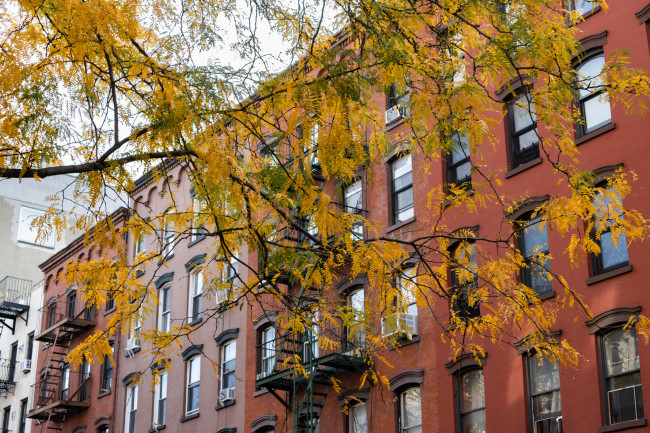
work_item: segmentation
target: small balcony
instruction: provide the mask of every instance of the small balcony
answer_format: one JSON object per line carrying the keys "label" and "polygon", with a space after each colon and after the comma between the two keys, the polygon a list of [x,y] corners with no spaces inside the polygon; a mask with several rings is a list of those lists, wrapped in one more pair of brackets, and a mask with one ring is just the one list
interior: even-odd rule
{"label": "small balcony", "polygon": [[66,295],[62,295],[49,302],[39,310],[42,314],[42,320],[41,333],[35,337],[36,340],[56,344],[64,343],[76,336],[84,332],[95,325],[96,316],[94,308],[87,308],[80,295],[75,292],[71,292]]}
{"label": "small balcony", "polygon": [[17,361],[9,359],[0,359],[0,392],[5,392],[15,387],[16,383],[16,379],[18,367]]}
{"label": "small balcony", "polygon": [[16,318],[20,318],[26,321],[23,315],[29,308],[32,287],[33,285],[31,281],[8,276],[0,280],[0,323],[14,331]]}
{"label": "small balcony", "polygon": [[54,374],[49,374],[35,384],[31,388],[31,400],[35,406],[28,412],[27,417],[32,419],[61,421],[67,416],[85,409],[90,406],[90,395],[92,380],[91,375],[80,373],[82,372],[72,372],[65,368]]}

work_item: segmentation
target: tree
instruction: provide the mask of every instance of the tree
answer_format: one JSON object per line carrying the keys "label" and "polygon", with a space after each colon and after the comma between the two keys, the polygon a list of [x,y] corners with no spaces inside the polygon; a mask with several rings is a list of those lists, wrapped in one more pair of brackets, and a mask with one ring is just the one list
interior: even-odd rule
{"label": "tree", "polygon": [[[578,71],[582,55],[578,31],[579,14],[552,0],[434,0],[427,2],[360,0],[328,3],[303,2],[293,10],[280,2],[254,3],[244,12],[233,2],[188,2],[178,7],[162,1],[147,9],[150,2],[76,1],[31,2],[20,0],[4,5],[0,71],[0,176],[45,178],[72,172],[93,192],[79,198],[92,205],[100,201],[103,185],[128,192],[133,186],[130,163],[164,177],[159,161],[174,157],[191,166],[202,209],[173,209],[159,219],[174,223],[176,237],[189,237],[194,223],[219,242],[214,254],[226,262],[242,244],[261,258],[262,267],[246,259],[239,263],[256,274],[231,295],[233,300],[257,300],[254,289],[263,284],[264,294],[287,308],[298,304],[303,291],[286,288],[316,288],[319,319],[312,308],[282,317],[288,332],[303,332],[341,316],[346,327],[371,327],[372,319],[352,307],[325,308],[334,284],[344,275],[366,272],[379,311],[402,312],[407,308],[393,282],[412,255],[421,261],[405,290],[434,315],[456,348],[481,353],[483,337],[511,344],[520,329],[538,330],[532,346],[552,356],[571,361],[577,356],[568,344],[554,345],[546,337],[559,311],[566,308],[590,309],[560,275],[553,273],[551,255],[539,248],[525,254],[515,247],[515,233],[531,229],[508,219],[526,197],[511,197],[499,180],[502,174],[487,163],[486,154],[502,145],[494,127],[503,121],[503,94],[509,97],[527,124],[540,126],[529,131],[562,191],[533,209],[534,230],[557,230],[568,237],[567,257],[577,266],[584,253],[599,253],[602,233],[613,233],[613,242],[643,240],[648,226],[639,212],[621,207],[630,190],[630,174],[620,171],[603,187],[581,166],[572,127],[586,122],[574,105],[577,88],[623,107],[632,115],[645,114],[650,85],[647,75],[630,66],[625,52],[614,53],[595,77]],[[379,163],[398,143],[402,154],[415,154],[426,164],[436,164],[447,154],[470,149],[471,184],[436,185],[430,192],[431,231],[407,239],[381,234],[381,221],[366,219],[362,208],[339,202],[332,180],[351,183],[360,167],[372,178]],[[262,57],[255,29],[246,25],[249,12],[280,31],[296,61],[282,72],[221,66],[197,67],[190,62],[197,49],[209,50],[219,46],[222,16],[228,18],[240,37],[234,48],[257,68]],[[125,256],[70,268],[68,279],[87,282],[88,300],[101,303],[116,280],[122,287],[113,324],[127,324],[145,294],[131,267],[158,261],[161,252],[153,252],[132,263]],[[468,230],[455,231],[452,223],[457,211],[476,212],[495,207],[502,209],[504,231],[482,237]],[[389,91],[405,116],[409,134],[394,138],[384,131],[383,94]],[[519,280],[522,267],[536,278],[557,280],[565,290],[555,303],[540,304],[536,291]],[[440,317],[436,305],[490,306],[477,321],[453,307],[450,317]],[[156,225],[135,215],[125,230],[154,235]],[[151,330],[146,336],[163,349],[178,336]],[[120,242],[109,230],[99,230],[93,240],[102,246]],[[91,344],[107,336],[98,334],[75,354],[103,355]],[[333,10],[338,33],[327,32],[321,22]],[[48,226],[66,224],[51,208]],[[368,340],[370,352],[386,344],[385,338]],[[211,291],[222,290],[224,282],[210,281]],[[450,271],[457,284],[447,282]]]}

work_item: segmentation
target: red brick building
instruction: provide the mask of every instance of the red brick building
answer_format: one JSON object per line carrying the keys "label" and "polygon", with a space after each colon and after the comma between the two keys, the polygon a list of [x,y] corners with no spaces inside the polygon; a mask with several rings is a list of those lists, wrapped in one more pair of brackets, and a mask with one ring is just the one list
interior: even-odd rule
{"label": "red brick building", "polygon": [[[61,431],[78,433],[115,431],[116,394],[118,387],[119,356],[111,359],[107,355],[102,362],[89,363],[84,361],[77,369],[67,362],[66,357],[70,351],[96,330],[106,328],[113,307],[110,303],[96,308],[87,308],[83,295],[84,288],[68,284],[62,274],[67,264],[73,261],[83,261],[97,259],[100,253],[98,247],[85,244],[85,236],[81,236],[42,264],[40,268],[44,274],[44,305],[36,314],[42,315],[40,332],[35,336],[40,351],[36,370],[37,376],[30,399],[31,406],[26,416],[35,420],[31,430],[37,432]],[[128,209],[120,208],[110,216],[113,226],[120,229],[128,217]],[[116,339],[111,342],[115,355],[122,350],[120,339]],[[101,257],[112,257],[116,251],[103,250]]]}
{"label": "red brick building", "polygon": [[[288,312],[272,302],[253,306],[247,330],[247,353],[250,360],[256,353],[257,363],[247,363],[247,386],[246,433],[305,431],[360,433],[371,432],[530,432],[539,433],[569,431],[574,432],[648,431],[644,407],[650,393],[650,347],[633,331],[625,332],[621,329],[633,314],[647,314],[650,302],[644,282],[648,279],[643,262],[650,254],[647,243],[615,246],[606,236],[601,239],[602,255],[582,258],[580,267],[573,268],[564,254],[569,239],[555,231],[525,229],[520,236],[524,251],[532,246],[552,254],[551,271],[567,278],[568,284],[582,294],[594,317],[569,310],[558,317],[554,334],[566,339],[581,355],[578,368],[543,361],[528,350],[525,330],[513,337],[512,347],[481,341],[488,353],[483,357],[459,355],[440,337],[449,321],[436,322],[430,311],[409,307],[404,325],[409,328],[399,350],[388,348],[379,353],[387,361],[380,366],[390,383],[390,388],[368,382],[360,388],[362,359],[344,345],[359,338],[355,332],[335,327],[316,332],[340,344],[336,349],[315,348],[318,337],[308,332],[300,342],[283,335],[276,321]],[[481,155],[441,156],[441,164],[424,165],[425,156],[416,152],[408,156],[395,152],[373,168],[373,180],[360,171],[358,181],[345,187],[329,181],[323,188],[345,205],[366,210],[364,216],[384,229],[382,235],[408,240],[424,235],[433,224],[440,224],[427,205],[429,191],[446,182],[471,182],[467,156],[491,172],[499,172],[504,196],[524,203],[505,217],[509,221],[526,221],[526,227],[540,227],[530,213],[550,197],[567,193],[550,174],[550,163],[540,156],[538,144],[524,145],[524,135],[538,126],[508,124],[509,113],[526,88],[522,83],[496,95],[495,112],[507,114],[492,130],[503,145],[481,149]],[[647,169],[650,122],[645,118],[628,115],[622,106],[580,95],[585,124],[578,126],[575,138],[580,150],[580,168],[596,173],[595,184],[614,175],[618,167],[638,174],[633,195],[625,198],[624,206],[649,214],[650,210],[646,196],[650,183],[650,173]],[[608,12],[583,2],[571,2],[576,7],[585,7],[580,25],[583,58],[577,68],[598,68],[611,54],[628,49],[632,66],[650,71],[650,5],[646,0],[612,1]],[[504,208],[492,205],[475,214],[450,207],[442,212],[442,222],[452,231],[461,229],[482,253],[475,259],[501,254],[497,247],[470,239],[493,238],[513,226],[504,226]],[[375,305],[363,274],[351,281],[343,276],[337,287],[338,297],[331,302],[372,311]],[[542,303],[558,302],[565,294],[557,280],[548,281],[531,272],[522,272],[522,281],[537,292]],[[390,97],[386,101],[387,132],[396,141],[410,133]],[[451,308],[458,308],[467,318],[479,317],[481,307],[438,302],[433,306],[436,319],[449,317]],[[313,371],[305,377],[297,377],[288,359],[297,353]],[[344,393],[338,395],[331,387],[332,376],[339,381]],[[383,330],[384,323],[378,315],[372,317],[374,330]],[[412,198],[400,201],[401,192]],[[410,182],[400,177],[410,174]],[[348,401],[347,415],[342,409]]]}

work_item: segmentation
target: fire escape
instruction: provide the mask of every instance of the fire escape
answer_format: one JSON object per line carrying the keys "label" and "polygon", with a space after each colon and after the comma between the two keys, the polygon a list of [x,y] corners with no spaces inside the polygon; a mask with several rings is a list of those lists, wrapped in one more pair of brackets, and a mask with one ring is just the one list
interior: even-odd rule
{"label": "fire escape", "polygon": [[[27,315],[29,311],[29,307],[32,285],[31,281],[8,276],[0,280],[0,334],[4,327],[8,328],[14,333],[17,319],[20,319],[27,323]],[[15,344],[11,351],[11,357],[8,359],[0,359],[0,394],[4,394],[15,387],[18,362],[16,358],[17,353]]]}
{"label": "fire escape", "polygon": [[27,416],[36,420],[37,425],[42,424],[41,431],[56,430],[61,432],[66,416],[88,408],[90,404],[91,376],[88,369],[84,368],[78,372],[73,372],[70,365],[66,360],[71,344],[71,340],[95,325],[95,311],[86,307],[77,292],[73,290],[50,301],[41,309],[42,315],[42,332],[34,338],[44,343],[47,350],[45,363],[39,372],[41,378],[32,386],[33,408],[28,412]]}

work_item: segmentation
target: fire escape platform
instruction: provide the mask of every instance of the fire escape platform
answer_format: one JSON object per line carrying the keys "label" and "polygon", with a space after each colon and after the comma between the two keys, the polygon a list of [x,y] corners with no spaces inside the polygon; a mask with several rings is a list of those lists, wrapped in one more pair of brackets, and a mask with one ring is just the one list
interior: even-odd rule
{"label": "fire escape platform", "polygon": [[25,312],[29,310],[29,305],[22,304],[8,301],[2,301],[0,304],[0,318],[8,319],[12,319],[14,320]]}
{"label": "fire escape platform", "polygon": [[70,317],[67,317],[45,329],[42,333],[36,336],[34,340],[46,342],[54,342],[56,338],[56,330],[60,328],[61,330],[58,337],[58,341],[62,341],[73,338],[76,335],[81,333],[95,325],[95,321],[86,319]]}
{"label": "fire escape platform", "polygon": [[60,400],[41,407],[35,408],[27,413],[27,418],[42,420],[52,419],[53,420],[61,420],[66,416],[78,412],[87,408],[91,405],[89,401],[81,402]]}

